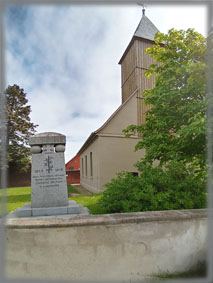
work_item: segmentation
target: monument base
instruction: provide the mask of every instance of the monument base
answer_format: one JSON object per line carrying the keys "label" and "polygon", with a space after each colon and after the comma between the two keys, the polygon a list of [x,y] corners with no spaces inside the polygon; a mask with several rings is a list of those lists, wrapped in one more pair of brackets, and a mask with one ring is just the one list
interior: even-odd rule
{"label": "monument base", "polygon": [[24,217],[43,216],[64,215],[75,214],[81,214],[88,215],[89,213],[88,208],[81,206],[83,205],[78,204],[74,201],[69,201],[68,204],[68,206],[58,207],[37,208],[31,208],[31,203],[28,203],[12,212],[8,214],[8,217]]}

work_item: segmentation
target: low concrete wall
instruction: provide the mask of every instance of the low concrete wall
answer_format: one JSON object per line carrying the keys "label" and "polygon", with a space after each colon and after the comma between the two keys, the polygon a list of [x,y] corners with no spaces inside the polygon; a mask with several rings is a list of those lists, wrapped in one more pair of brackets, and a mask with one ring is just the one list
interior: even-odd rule
{"label": "low concrete wall", "polygon": [[178,211],[147,212],[120,214],[79,216],[74,218],[68,217],[57,217],[10,219],[7,224],[7,273],[9,277],[65,279],[74,280],[123,280],[128,282],[145,278],[164,272],[182,272],[194,267],[199,263],[206,260],[207,240],[207,221],[206,210],[184,210]]}

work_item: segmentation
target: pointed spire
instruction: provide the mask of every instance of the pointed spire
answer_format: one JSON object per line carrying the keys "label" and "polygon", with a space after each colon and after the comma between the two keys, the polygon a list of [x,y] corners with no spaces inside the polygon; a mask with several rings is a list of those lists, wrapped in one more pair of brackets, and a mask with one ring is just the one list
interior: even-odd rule
{"label": "pointed spire", "polygon": [[143,14],[140,22],[134,34],[134,36],[150,40],[154,41],[155,34],[159,31],[151,21],[146,17],[145,12],[145,8],[143,8]]}
{"label": "pointed spire", "polygon": [[155,34],[159,31],[151,21],[146,17],[145,12],[145,6],[143,5],[142,13],[142,17],[129,44],[126,49],[119,62],[119,64],[122,64],[122,62],[126,55],[128,51],[131,47],[135,39],[146,39],[152,41],[154,41]]}

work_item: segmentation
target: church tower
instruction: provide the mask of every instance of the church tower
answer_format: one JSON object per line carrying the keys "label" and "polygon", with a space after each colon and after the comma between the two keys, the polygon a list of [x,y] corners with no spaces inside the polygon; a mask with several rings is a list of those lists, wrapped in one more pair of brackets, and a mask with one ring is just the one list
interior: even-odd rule
{"label": "church tower", "polygon": [[145,52],[146,48],[150,47],[154,44],[154,40],[155,34],[159,31],[149,19],[145,15],[145,9],[143,9],[143,14],[140,22],[130,42],[120,60],[119,63],[121,66],[122,104],[134,93],[137,92],[137,120],[138,125],[139,125],[145,122],[145,115],[146,111],[151,107],[144,104],[142,95],[144,90],[153,88],[154,84],[154,77],[147,79],[144,73],[148,68],[149,65],[154,63],[153,59],[150,55]]}

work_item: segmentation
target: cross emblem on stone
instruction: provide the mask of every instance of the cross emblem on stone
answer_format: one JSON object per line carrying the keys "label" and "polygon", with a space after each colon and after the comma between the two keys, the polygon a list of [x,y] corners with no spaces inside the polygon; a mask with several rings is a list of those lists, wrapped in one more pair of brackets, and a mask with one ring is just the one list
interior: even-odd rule
{"label": "cross emblem on stone", "polygon": [[48,155],[48,157],[44,160],[45,162],[44,161],[44,166],[48,167],[47,168],[46,170],[47,170],[49,174],[53,169],[53,162],[52,161],[53,159],[54,158]]}

